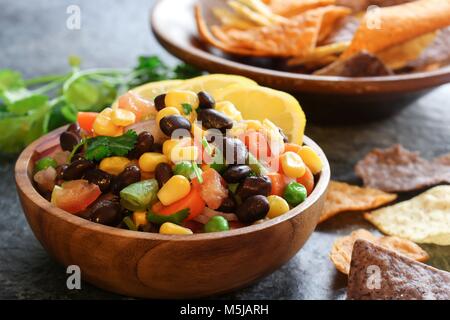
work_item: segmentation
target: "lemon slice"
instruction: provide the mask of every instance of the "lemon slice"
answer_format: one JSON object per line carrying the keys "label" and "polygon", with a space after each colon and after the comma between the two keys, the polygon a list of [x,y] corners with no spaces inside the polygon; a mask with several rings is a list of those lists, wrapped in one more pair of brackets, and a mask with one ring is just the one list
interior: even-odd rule
{"label": "lemon slice", "polygon": [[226,100],[232,102],[241,113],[244,119],[261,120],[268,119],[281,128],[288,137],[290,142],[302,145],[306,120],[305,115],[298,101],[292,96],[284,92],[264,87],[255,86],[243,87],[239,85],[234,85],[224,88],[215,98],[218,100]]}
{"label": "lemon slice", "polygon": [[235,75],[219,74],[211,74],[193,78],[188,80],[185,80],[182,84],[177,86],[176,89],[185,90],[189,90],[194,92],[205,91],[209,93],[214,97],[220,95],[223,90],[227,87],[231,85],[238,85],[242,87],[257,86],[256,82],[248,78],[240,76]]}
{"label": "lemon slice", "polygon": [[[153,101],[155,97],[161,94],[165,93],[169,90],[173,89],[179,85],[183,84],[184,80],[162,80],[164,81],[151,82],[131,89],[131,91],[135,93],[139,96],[147,100]],[[118,100],[116,99],[112,105],[112,109],[116,108]]]}

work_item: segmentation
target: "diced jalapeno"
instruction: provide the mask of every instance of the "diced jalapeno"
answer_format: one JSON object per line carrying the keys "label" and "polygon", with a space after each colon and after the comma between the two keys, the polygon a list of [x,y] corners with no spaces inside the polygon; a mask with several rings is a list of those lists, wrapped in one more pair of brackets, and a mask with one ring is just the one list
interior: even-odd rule
{"label": "diced jalapeno", "polygon": [[43,158],[42,158],[38,161],[35,164],[35,171],[37,172],[48,168],[49,167],[57,168],[57,163],[53,158],[49,157],[45,157]]}
{"label": "diced jalapeno", "polygon": [[135,183],[129,185],[125,188],[120,191],[121,205],[125,208],[132,211],[140,211],[145,210],[156,200],[157,196],[158,188],[158,182],[154,179],[148,179],[150,180],[145,180]]}

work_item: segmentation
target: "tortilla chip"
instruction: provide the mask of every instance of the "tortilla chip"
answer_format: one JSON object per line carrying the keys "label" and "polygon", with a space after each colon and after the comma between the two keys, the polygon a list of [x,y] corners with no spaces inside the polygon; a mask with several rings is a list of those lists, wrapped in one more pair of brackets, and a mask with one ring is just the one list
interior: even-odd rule
{"label": "tortilla chip", "polygon": [[350,43],[353,38],[354,34],[358,28],[360,22],[359,19],[352,15],[344,18],[337,22],[332,31],[323,41],[319,41],[319,45],[327,45],[337,43],[341,43],[346,42]]}
{"label": "tortilla chip", "polygon": [[320,223],[328,219],[341,212],[352,211],[361,211],[374,209],[391,202],[397,198],[397,194],[390,194],[379,190],[368,188],[363,188],[336,181],[331,181],[329,187],[324,209],[320,218],[319,223]]}
{"label": "tortilla chip", "polygon": [[231,12],[228,10],[221,8],[213,8],[212,11],[215,17],[219,20],[222,25],[223,28],[227,28],[248,29],[256,26],[255,24],[239,17],[235,14]]}
{"label": "tortilla chip", "polygon": [[303,57],[296,57],[288,60],[287,63],[288,66],[292,66],[304,64],[309,63],[313,63],[317,61],[325,60],[331,57],[334,59],[327,61],[329,62],[324,64],[326,65],[334,61],[336,57],[335,55],[342,52],[348,47],[349,43],[347,42],[343,42],[339,43],[335,43],[319,47],[316,47],[310,55]]}
{"label": "tortilla chip", "polygon": [[217,39],[212,35],[202,14],[202,10],[200,5],[195,5],[195,15],[197,27],[199,34],[200,38],[207,43],[225,52],[234,54],[250,56],[263,56],[267,53],[263,52],[255,52],[251,50],[246,49],[233,46],[227,43],[221,41]]}
{"label": "tortilla chip", "polygon": [[237,1],[227,1],[228,5],[237,13],[241,16],[260,26],[269,26],[273,24],[274,22],[269,18],[254,11],[247,6]]}
{"label": "tortilla chip", "polygon": [[394,74],[378,57],[366,52],[361,52],[352,56],[345,60],[339,59],[333,63],[325,67],[314,72],[315,75],[327,75],[347,77],[369,77],[384,76]]}
{"label": "tortilla chip", "polygon": [[318,42],[320,42],[327,38],[335,28],[337,22],[349,15],[351,12],[351,10],[345,7],[339,6],[334,6],[330,5],[330,6],[321,7],[313,10],[308,11],[308,14],[312,14],[316,13],[317,14],[322,15],[322,21],[318,37]]}
{"label": "tortilla chip", "polygon": [[436,36],[434,40],[422,53],[420,57],[413,61],[410,61],[406,67],[407,68],[413,71],[428,71],[440,68],[446,65],[450,64],[450,27],[447,27],[438,31]]}
{"label": "tortilla chip", "polygon": [[300,19],[293,20],[288,22],[270,26],[254,28],[246,30],[227,30],[227,35],[230,39],[230,43],[244,49],[272,56],[285,57],[306,55],[314,50],[323,16],[314,14],[316,15],[306,15]]}
{"label": "tortilla chip", "polygon": [[450,299],[450,273],[445,271],[440,270],[414,260],[365,240],[358,240],[354,243],[347,289],[347,299],[354,300],[372,300],[379,299],[390,300],[437,299]]}
{"label": "tortilla chip", "polygon": [[335,0],[271,0],[269,6],[274,13],[285,17],[292,17],[303,13],[309,10],[324,6],[331,5],[335,4]]}
{"label": "tortilla chip", "polygon": [[432,43],[436,36],[436,32],[432,32],[415,38],[402,44],[392,47],[377,53],[377,57],[387,66],[393,70],[396,70],[404,67],[410,62],[416,60],[427,47]]}
{"label": "tortilla chip", "polygon": [[330,258],[339,271],[345,274],[349,274],[351,258],[354,244],[356,240],[361,239],[366,240],[372,243],[379,245],[388,249],[404,255],[414,260],[424,262],[429,259],[429,255],[419,246],[413,242],[408,240],[395,237],[388,237],[384,236],[378,237],[374,235],[367,230],[363,229],[359,229],[352,232],[350,235],[339,238],[334,242],[330,254]]}
{"label": "tortilla chip", "polygon": [[419,0],[395,6],[380,8],[376,17],[379,22],[380,28],[373,27],[373,23],[371,23],[372,15],[366,15],[360,25],[349,48],[341,55],[340,59],[345,59],[359,52],[364,51],[372,53],[377,53],[383,50],[450,25],[450,1],[444,0]]}
{"label": "tortilla chip", "polygon": [[450,154],[430,161],[424,159],[420,157],[419,153],[410,151],[404,148],[400,145],[395,145],[386,149],[375,149],[369,153],[361,160],[356,164],[355,169],[356,175],[363,179],[364,186],[375,188],[388,192],[403,192],[417,190],[443,183],[450,183],[450,163],[443,162],[442,158],[450,157]]}
{"label": "tortilla chip", "polygon": [[414,0],[336,0],[336,4],[339,5],[346,6],[350,8],[355,12],[358,12],[366,10],[368,6],[373,5],[380,6],[378,7],[383,7],[397,5],[413,1],[416,1]]}
{"label": "tortilla chip", "polygon": [[408,239],[417,243],[432,243],[440,245],[450,245],[450,186],[437,186],[407,201],[401,202],[394,205],[379,209],[370,213],[365,213],[363,217],[373,224],[379,229],[386,234],[403,238]]}

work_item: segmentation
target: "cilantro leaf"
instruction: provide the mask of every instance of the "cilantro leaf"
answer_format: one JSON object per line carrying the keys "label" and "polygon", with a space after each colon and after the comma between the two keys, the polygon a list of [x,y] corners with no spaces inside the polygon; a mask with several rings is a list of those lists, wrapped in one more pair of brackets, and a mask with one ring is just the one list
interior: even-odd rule
{"label": "cilantro leaf", "polygon": [[87,148],[85,154],[86,159],[99,161],[106,157],[115,156],[124,156],[128,154],[134,147],[137,141],[137,133],[132,130],[128,130],[126,133],[120,136],[116,137],[101,136],[93,138],[87,140]]}
{"label": "cilantro leaf", "polygon": [[182,103],[182,107],[183,111],[185,114],[185,115],[189,115],[192,111],[193,109],[191,104],[186,103]]}

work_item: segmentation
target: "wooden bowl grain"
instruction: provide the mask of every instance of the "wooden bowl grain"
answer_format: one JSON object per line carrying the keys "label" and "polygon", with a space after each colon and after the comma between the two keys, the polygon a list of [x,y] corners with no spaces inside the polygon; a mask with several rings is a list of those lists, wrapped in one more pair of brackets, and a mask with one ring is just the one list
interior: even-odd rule
{"label": "wooden bowl grain", "polygon": [[210,12],[213,7],[224,6],[226,2],[219,0],[159,0],[153,8],[150,17],[151,30],[162,46],[175,56],[184,61],[212,73],[223,73],[236,74],[248,77],[265,86],[288,92],[297,97],[307,114],[309,119],[321,123],[332,124],[352,123],[377,119],[394,114],[435,87],[450,82],[450,66],[431,71],[397,75],[376,77],[358,77],[322,76],[283,71],[279,59],[253,58],[231,55],[206,45],[199,39],[194,17],[194,5],[199,2],[204,9],[205,16],[208,24],[218,23]]}
{"label": "wooden bowl grain", "polygon": [[190,298],[207,296],[227,292],[247,285],[277,269],[295,255],[305,243],[315,228],[322,210],[330,177],[330,170],[328,162],[322,150],[310,139],[305,136],[305,143],[313,148],[321,157],[325,165],[314,190],[305,202],[279,217],[260,224],[220,233],[198,234],[191,236],[166,235],[129,231],[97,224],[68,213],[52,205],[36,191],[31,181],[34,161],[39,155],[55,147],[58,143],[58,138],[65,126],[42,137],[27,147],[18,158],[15,169],[15,176],[18,193],[24,213],[33,232],[48,253],[65,266],[78,265],[84,280],[106,290],[129,296],[149,298]]}

